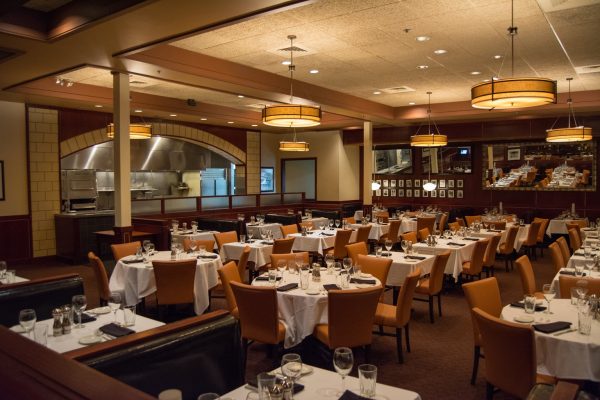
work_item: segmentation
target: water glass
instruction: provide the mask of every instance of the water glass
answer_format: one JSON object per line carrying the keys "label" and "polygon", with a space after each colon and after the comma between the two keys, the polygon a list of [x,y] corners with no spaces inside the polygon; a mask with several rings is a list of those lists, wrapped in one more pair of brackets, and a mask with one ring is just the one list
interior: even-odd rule
{"label": "water glass", "polygon": [[216,393],[205,393],[198,396],[197,400],[216,400],[220,399],[220,395]]}
{"label": "water glass", "polygon": [[160,400],[182,400],[183,396],[182,391],[178,389],[168,389],[159,393],[158,398]]}
{"label": "water glass", "polygon": [[268,281],[271,286],[276,286],[278,273],[277,274],[277,269],[273,268],[272,268],[268,270]]}
{"label": "water glass", "polygon": [[36,323],[34,327],[34,340],[38,343],[44,346],[47,346],[48,329],[48,325],[45,323]]}
{"label": "water glass", "polygon": [[82,314],[85,310],[87,306],[87,300],[85,295],[76,295],[72,297],[72,305],[74,310],[78,317],[78,325],[73,328],[81,329],[85,326],[82,323]]}
{"label": "water glass", "polygon": [[301,269],[300,272],[300,285],[301,289],[305,290],[308,289],[309,283],[309,271],[306,269]]}
{"label": "water glass", "polygon": [[577,287],[572,287],[571,289],[570,287],[571,303],[573,305],[577,305],[577,304],[579,297]]}
{"label": "water glass", "polygon": [[580,334],[585,335],[591,335],[591,329],[592,319],[593,315],[590,308],[588,304],[579,306],[578,315],[578,330]]}
{"label": "water glass", "polygon": [[526,295],[524,299],[524,307],[525,313],[529,314],[533,314],[535,311],[536,301],[536,297],[532,295]]}
{"label": "water glass", "polygon": [[19,323],[24,330],[27,336],[30,336],[30,331],[34,328],[37,318],[35,310],[31,309],[24,309],[19,312]]}
{"label": "water glass", "polygon": [[135,325],[136,313],[136,306],[125,306],[123,308],[124,322],[124,326],[131,326]]}
{"label": "water glass", "polygon": [[377,368],[375,365],[367,364],[363,364],[358,366],[359,381],[360,389],[360,395],[369,398],[375,397],[376,389],[377,372]]}
{"label": "water glass", "polygon": [[271,393],[275,387],[276,381],[276,376],[268,373],[261,373],[257,375],[258,392],[260,400],[271,400]]}
{"label": "water glass", "polygon": [[376,257],[379,258],[382,256],[382,250],[381,246],[377,246],[376,249]]}
{"label": "water glass", "polygon": [[14,270],[7,270],[6,273],[6,283],[14,283],[15,281],[16,275],[16,271]]}

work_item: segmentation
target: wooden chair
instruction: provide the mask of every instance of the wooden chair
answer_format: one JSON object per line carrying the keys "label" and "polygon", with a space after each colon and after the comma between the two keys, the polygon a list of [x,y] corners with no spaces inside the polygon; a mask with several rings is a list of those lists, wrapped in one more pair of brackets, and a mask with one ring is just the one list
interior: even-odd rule
{"label": "wooden chair", "polygon": [[100,301],[100,305],[107,305],[111,292],[109,288],[109,284],[108,275],[105,267],[102,260],[98,257],[92,252],[88,252],[88,259],[93,270],[95,276],[96,284],[99,294]]}
{"label": "wooden chair", "polygon": [[189,304],[193,304],[195,300],[194,293],[194,279],[196,268],[196,258],[191,260],[175,261],[152,261],[156,285],[156,301],[160,319],[163,320],[162,306],[168,305]]}
{"label": "wooden chair", "polygon": [[365,226],[362,226],[357,229],[356,240],[357,241],[354,243],[363,242],[368,245],[369,236],[371,228],[370,224]]}
{"label": "wooden chair", "polygon": [[538,233],[541,226],[541,222],[531,222],[527,236],[527,237],[522,244],[523,253],[535,260],[536,258],[536,250],[538,238]]}
{"label": "wooden chair", "polygon": [[230,283],[238,309],[241,331],[243,354],[243,365],[245,370],[248,347],[251,341],[255,341],[276,346],[284,340],[286,331],[285,325],[279,321],[278,316],[277,292],[274,287],[258,286],[253,286],[233,281]]}
{"label": "wooden chair", "polygon": [[566,267],[566,264],[570,258],[571,257],[571,253],[568,246],[566,239],[562,236],[561,236],[557,238],[556,242],[559,245],[561,252]]}
{"label": "wooden chair", "polygon": [[499,243],[501,239],[501,234],[494,234],[490,239],[484,256],[483,265],[483,271],[486,272],[486,277],[494,276],[494,269],[496,258],[496,253]]}
{"label": "wooden chair", "polygon": [[523,290],[523,296],[528,295],[533,295],[539,299],[544,299],[543,293],[536,290],[536,283],[533,268],[529,259],[525,254],[516,260],[517,268],[519,272],[522,284]]}
{"label": "wooden chair", "polygon": [[379,212],[375,212],[373,216],[376,218],[381,218],[385,224],[386,223],[389,221],[389,212],[387,211],[377,211]]}
{"label": "wooden chair", "polygon": [[417,234],[419,242],[420,241],[426,241],[429,236],[431,232],[429,229],[430,228],[425,227],[425,228],[419,230]]}
{"label": "wooden chair", "polygon": [[349,244],[345,246],[347,251],[348,256],[352,259],[353,264],[357,264],[358,262],[358,256],[361,255],[368,255],[368,250],[367,245],[363,242],[357,242],[355,243]]}
{"label": "wooden chair", "polygon": [[135,255],[137,251],[141,246],[141,241],[135,241],[133,242],[124,243],[116,244],[111,244],[111,249],[115,262],[123,258],[130,255]]}
{"label": "wooden chair", "polygon": [[536,382],[542,383],[554,383],[554,378],[537,374],[537,365],[535,335],[533,328],[529,325],[520,324],[503,320],[475,306],[471,312],[481,333],[481,342],[484,349],[486,362],[486,399],[492,400],[495,387],[507,393],[522,399],[529,398],[528,395]]}
{"label": "wooden chair", "polygon": [[448,223],[448,228],[452,231],[458,231],[460,229],[461,225],[460,226],[459,222],[450,222],[452,223]]}
{"label": "wooden chair", "polygon": [[438,230],[442,233],[445,229],[448,219],[448,214],[446,213],[442,213],[439,220],[438,225]]}
{"label": "wooden chair", "polygon": [[379,333],[384,336],[383,326],[391,327],[395,328],[395,333],[397,349],[399,363],[403,363],[402,336],[402,327],[405,331],[405,339],[407,352],[411,352],[410,347],[409,324],[411,313],[412,302],[416,286],[421,275],[421,269],[417,268],[407,276],[401,288],[399,297],[396,306],[382,303],[378,303],[375,315],[374,324],[379,326]]}
{"label": "wooden chair", "polygon": [[510,271],[509,270],[509,261],[512,270],[514,268],[513,263],[515,257],[516,251],[515,253],[514,245],[519,228],[518,226],[511,226],[508,230],[505,242],[501,243],[498,248],[498,254],[504,259],[505,263],[506,272]]}
{"label": "wooden chair", "polygon": [[214,234],[214,237],[216,241],[219,252],[220,251],[223,245],[227,243],[234,243],[238,241],[238,235],[236,231],[228,231],[226,232],[219,232]]}
{"label": "wooden chair", "polygon": [[248,268],[248,261],[251,250],[250,246],[246,245],[243,250],[239,260],[238,260],[236,264],[237,264],[238,273],[241,279],[241,282],[245,282],[246,271]]}
{"label": "wooden chair", "polygon": [[568,230],[569,237],[569,241],[572,252],[578,251],[581,246],[581,242],[577,233],[576,229],[572,228]]}
{"label": "wooden chair", "polygon": [[437,255],[430,273],[428,276],[420,279],[418,285],[415,290],[415,294],[422,295],[427,295],[427,299],[416,297],[412,300],[421,301],[427,301],[429,304],[429,312],[430,322],[434,323],[433,301],[434,297],[438,297],[438,313],[441,318],[442,314],[442,306],[441,297],[443,286],[444,272],[448,259],[450,256],[450,250]]}
{"label": "wooden chair", "polygon": [[417,233],[412,231],[410,232],[408,232],[401,234],[402,241],[403,240],[411,241],[414,244],[418,242],[417,235]]}
{"label": "wooden chair", "polygon": [[316,324],[313,334],[316,339],[323,343],[331,350],[340,347],[360,347],[364,348],[366,362],[368,362],[369,351],[372,340],[372,328],[375,318],[375,313],[378,306],[378,301],[382,291],[381,285],[376,287],[352,290],[329,290],[328,295],[328,324]]}
{"label": "wooden chair", "polygon": [[539,218],[535,217],[537,218],[534,218],[534,222],[540,222],[540,227],[538,231],[537,238],[537,242],[536,247],[540,250],[540,254],[543,258],[543,252],[545,240],[545,233],[547,229],[549,223],[549,219]]}
{"label": "wooden chair", "polygon": [[471,280],[476,276],[481,280],[481,274],[483,270],[483,266],[484,258],[490,239],[481,239],[475,243],[475,247],[470,261],[464,261],[462,264],[462,274],[467,276]]}
{"label": "wooden chair", "polygon": [[561,251],[560,246],[556,241],[548,245],[552,259],[554,268],[555,269],[555,273],[559,273],[560,269],[565,267],[566,263],[563,258],[562,252]]}
{"label": "wooden chair", "polygon": [[577,286],[578,282],[582,281],[586,282],[586,286],[588,290],[586,295],[589,296],[593,294],[600,297],[600,278],[580,277],[571,276],[567,275],[559,275],[559,283],[560,297],[564,299],[571,297],[570,292],[571,288]]}
{"label": "wooden chair", "polygon": [[[361,267],[361,272],[373,275],[376,278],[380,281],[382,286],[385,287],[390,268],[393,260],[390,258],[385,258],[381,257],[379,258],[361,254],[357,255],[357,264]],[[384,302],[384,294],[382,291],[379,302]]]}
{"label": "wooden chair", "polygon": [[487,225],[488,228],[491,229],[493,225],[493,229],[498,230],[505,230],[506,228],[506,221],[492,221],[494,222],[489,222],[483,225]]}
{"label": "wooden chair", "polygon": [[472,224],[476,222],[480,223],[482,220],[482,219],[481,215],[472,215],[474,216],[469,215],[464,217],[466,222],[467,226],[471,226]]}
{"label": "wooden chair", "polygon": [[292,238],[276,239],[274,240],[272,252],[274,254],[280,254],[291,253],[292,251],[293,244],[295,240],[295,237],[290,237]]}
{"label": "wooden chair", "polygon": [[[495,277],[491,277],[477,281],[463,284],[462,287],[470,310],[476,307],[494,316],[500,317],[502,309],[502,303],[498,283]],[[481,336],[474,316],[471,312],[472,321],[472,325],[474,336],[474,351],[473,366],[471,380],[471,384],[475,386],[480,356],[481,358]]]}
{"label": "wooden chair", "polygon": [[231,282],[237,282],[242,283],[242,279],[238,271],[238,267],[235,262],[231,261],[223,266],[223,267],[217,270],[225,295],[226,300],[229,312],[235,317],[239,319],[239,313],[237,305],[233,291],[231,287]]}
{"label": "wooden chair", "polygon": [[[215,240],[195,240],[197,250],[202,246],[204,246],[205,250],[209,252],[213,252],[215,243]],[[187,252],[191,250],[191,243],[192,239],[186,238],[184,238],[183,243],[183,249]]]}
{"label": "wooden chair", "polygon": [[298,225],[296,224],[292,224],[288,225],[284,225],[280,226],[281,234],[282,232],[282,237],[285,238],[289,235],[291,234],[298,233]]}
{"label": "wooden chair", "polygon": [[417,232],[418,232],[424,228],[428,228],[430,233],[434,232],[435,228],[435,222],[436,218],[434,217],[417,217]]}
{"label": "wooden chair", "polygon": [[390,224],[389,229],[387,233],[383,234],[379,239],[379,244],[383,245],[388,239],[392,241],[393,245],[395,245],[398,241],[399,234],[399,230],[401,225],[401,221],[399,220],[394,220],[390,222]]}
{"label": "wooden chair", "polygon": [[356,221],[354,217],[345,217],[347,218],[343,218],[343,221],[347,222],[345,223],[348,224],[356,224]]}
{"label": "wooden chair", "polygon": [[333,255],[336,260],[341,260],[347,256],[347,252],[345,246],[349,243],[350,237],[353,231],[349,229],[347,230],[343,230],[341,229],[337,231],[335,238],[334,247],[325,253]]}

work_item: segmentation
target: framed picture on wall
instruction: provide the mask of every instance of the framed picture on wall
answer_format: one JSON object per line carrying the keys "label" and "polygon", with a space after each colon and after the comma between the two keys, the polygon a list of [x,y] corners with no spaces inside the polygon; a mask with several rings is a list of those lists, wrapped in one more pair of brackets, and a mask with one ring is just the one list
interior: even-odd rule
{"label": "framed picture on wall", "polygon": [[412,188],[412,180],[408,179],[406,181],[406,187],[408,188]]}
{"label": "framed picture on wall", "polygon": [[389,197],[389,191],[386,187],[386,189],[383,189],[383,197]]}
{"label": "framed picture on wall", "polygon": [[433,183],[437,186],[437,179],[433,179],[429,181]]}
{"label": "framed picture on wall", "polygon": [[382,193],[381,189],[377,189],[375,193],[376,193],[376,197],[381,197]]}
{"label": "framed picture on wall", "polygon": [[425,190],[423,190],[422,193],[422,197],[425,198],[429,197],[429,192]]}
{"label": "framed picture on wall", "polygon": [[455,197],[455,193],[453,189],[449,189],[448,192],[448,198],[453,198]]}
{"label": "framed picture on wall", "polygon": [[403,179],[399,179],[398,182],[398,187],[402,188],[403,186],[404,188],[404,181]]}
{"label": "framed picture on wall", "polygon": [[396,190],[397,189],[393,188],[391,189],[390,190],[390,196],[392,197],[396,197]]}
{"label": "framed picture on wall", "polygon": [[407,189],[406,192],[406,197],[412,197],[412,189]]}
{"label": "framed picture on wall", "polygon": [[398,189],[398,197],[404,197],[405,193],[404,194],[404,189]]}
{"label": "framed picture on wall", "polygon": [[[445,189],[446,187],[446,180],[444,179],[440,179],[439,182],[439,188]],[[440,197],[442,197],[441,195]]]}
{"label": "framed picture on wall", "polygon": [[415,179],[414,183],[414,187],[416,188],[421,187],[421,181],[419,179]]}
{"label": "framed picture on wall", "polygon": [[461,179],[457,180],[457,188],[463,188],[463,181],[464,180]]}
{"label": "framed picture on wall", "polygon": [[436,198],[437,196],[437,190],[433,190],[431,191],[430,192],[430,197],[432,198]]}
{"label": "framed picture on wall", "polygon": [[455,197],[459,198],[463,198],[463,190],[457,190],[456,194],[457,196]]}
{"label": "framed picture on wall", "polygon": [[521,156],[521,153],[520,148],[508,148],[507,151],[507,160],[510,161],[516,160],[520,160]]}
{"label": "framed picture on wall", "polygon": [[386,179],[384,179],[383,182],[383,188],[388,188],[389,186],[389,181]]}
{"label": "framed picture on wall", "polygon": [[441,198],[445,198],[446,196],[446,191],[444,190],[439,190],[439,197]]}
{"label": "framed picture on wall", "polygon": [[394,179],[393,178],[390,182],[390,187],[392,188],[396,188],[396,180]]}
{"label": "framed picture on wall", "polygon": [[420,189],[414,189],[414,197],[418,198],[419,196],[420,198]]}
{"label": "framed picture on wall", "polygon": [[448,188],[454,188],[455,186],[454,187],[455,183],[454,180],[448,180]]}

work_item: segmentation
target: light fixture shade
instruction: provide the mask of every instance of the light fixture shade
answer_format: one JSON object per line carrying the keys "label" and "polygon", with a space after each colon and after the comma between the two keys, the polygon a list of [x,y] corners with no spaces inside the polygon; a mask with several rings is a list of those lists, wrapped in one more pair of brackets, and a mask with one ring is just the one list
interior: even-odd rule
{"label": "light fixture shade", "polygon": [[411,140],[410,145],[414,147],[437,147],[446,146],[448,142],[447,140],[447,136],[442,134],[426,134],[418,135],[419,134],[411,136]]}
{"label": "light fixture shade", "polygon": [[[152,135],[152,129],[151,125],[141,124],[130,124],[130,139],[150,139]],[[114,139],[114,124],[110,123],[107,127],[107,134],[110,139]]]}
{"label": "light fixture shade", "polygon": [[267,106],[262,110],[262,120],[264,124],[277,127],[309,127],[316,126],[320,124],[322,114],[320,107],[308,105],[291,104]]}
{"label": "light fixture shade", "polygon": [[572,127],[555,129],[550,129],[546,130],[547,134],[546,141],[549,142],[570,142],[587,141],[592,140],[592,128],[581,126],[576,127]]}
{"label": "light fixture shade", "polygon": [[380,189],[381,185],[381,184],[375,181],[372,181],[371,186],[372,190],[375,191]]}
{"label": "light fixture shade", "polygon": [[290,141],[280,141],[279,144],[279,149],[280,151],[301,152],[307,152],[311,149],[308,142],[296,141],[288,142]]}
{"label": "light fixture shade", "polygon": [[472,107],[482,109],[507,109],[532,107],[544,105],[552,103],[556,103],[557,93],[557,84],[554,80],[543,78],[507,78],[481,83],[476,85],[471,88],[471,101]]}
{"label": "light fixture shade", "polygon": [[422,185],[423,190],[424,190],[429,192],[434,190],[438,187],[437,186],[435,183],[431,182],[427,182]]}

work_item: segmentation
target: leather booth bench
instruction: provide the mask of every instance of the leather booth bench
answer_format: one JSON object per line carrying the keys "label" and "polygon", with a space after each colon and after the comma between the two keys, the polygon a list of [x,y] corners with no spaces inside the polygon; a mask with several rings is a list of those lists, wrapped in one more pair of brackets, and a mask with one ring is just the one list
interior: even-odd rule
{"label": "leather booth bench", "polygon": [[279,214],[269,213],[265,215],[264,223],[279,223],[283,225],[299,224],[301,222],[301,218],[299,214]]}

